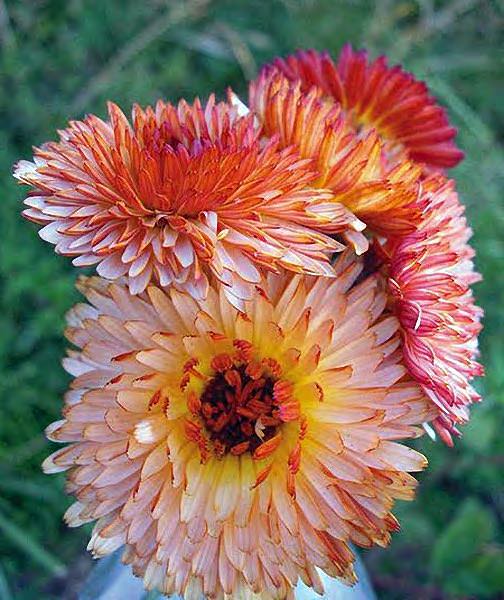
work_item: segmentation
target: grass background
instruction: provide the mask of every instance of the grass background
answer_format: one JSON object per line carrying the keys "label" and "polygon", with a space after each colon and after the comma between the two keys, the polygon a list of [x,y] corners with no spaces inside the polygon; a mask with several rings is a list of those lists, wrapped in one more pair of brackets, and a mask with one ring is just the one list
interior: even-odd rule
{"label": "grass background", "polygon": [[363,553],[380,599],[504,598],[504,437],[503,265],[503,184],[504,82],[503,78],[504,6],[499,1],[371,0],[168,1],[158,0],[0,0],[0,175],[2,195],[0,223],[0,600],[73,598],[92,561],[83,552],[88,531],[66,529],[60,519],[69,501],[64,495],[62,476],[43,477],[39,464],[51,449],[42,434],[44,427],[59,415],[62,393],[68,382],[59,362],[66,346],[62,336],[64,312],[78,299],[73,288],[76,270],[36,236],[35,229],[19,216],[22,193],[11,177],[12,162],[31,156],[30,146],[54,138],[56,129],[87,112],[105,113],[105,99],[113,99],[127,110],[133,102],[150,103],[162,96],[171,100],[222,91],[230,84],[239,94],[262,62],[300,47],[327,48],[336,54],[345,41],[367,46],[374,55],[383,52],[428,82],[460,130],[459,142],[468,157],[454,172],[473,227],[478,266],[485,278],[475,291],[487,314],[481,344],[488,377],[477,384],[486,401],[473,409],[473,419],[453,451],[424,439],[420,445],[429,456],[431,467],[422,479],[417,502],[397,506],[403,528],[389,549]]}

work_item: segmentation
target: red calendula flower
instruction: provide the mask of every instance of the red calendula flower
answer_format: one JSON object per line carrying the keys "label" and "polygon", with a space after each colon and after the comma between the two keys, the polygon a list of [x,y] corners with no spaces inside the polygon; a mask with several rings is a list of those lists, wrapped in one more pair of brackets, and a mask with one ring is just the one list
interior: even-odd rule
{"label": "red calendula flower", "polygon": [[460,203],[453,183],[440,176],[427,178],[423,185],[423,195],[428,201],[429,206],[416,232],[404,237],[391,246],[390,271],[390,286],[396,312],[401,324],[405,362],[411,375],[421,384],[426,394],[437,407],[439,415],[434,423],[443,440],[451,445],[451,433],[459,434],[455,426],[469,419],[469,405],[480,399],[470,382],[476,376],[484,374],[482,368],[475,360],[478,353],[477,342],[482,311],[474,302],[470,286],[481,278],[474,270],[472,260],[474,252],[467,242],[471,235],[464,216],[464,208]]}
{"label": "red calendula flower", "polygon": [[284,59],[278,58],[272,64],[291,80],[300,80],[305,90],[315,85],[327,96],[334,98],[343,108],[358,130],[376,129],[387,144],[390,156],[404,152],[408,157],[431,168],[442,169],[453,167],[461,161],[464,155],[455,144],[456,129],[449,124],[445,111],[430,94],[426,84],[418,80],[399,66],[389,67],[385,56],[370,62],[366,50],[355,51],[346,43],[336,63],[327,52],[320,53],[314,50],[300,51]]}
{"label": "red calendula flower", "polygon": [[417,482],[407,473],[425,468],[426,458],[396,441],[420,435],[417,425],[432,417],[431,408],[418,386],[405,378],[405,369],[400,363],[397,317],[381,315],[387,300],[378,278],[372,277],[355,284],[361,268],[346,252],[335,266],[335,279],[270,273],[241,312],[228,302],[221,284],[211,281],[206,299],[198,300],[172,286],[167,291],[150,285],[144,293],[132,297],[124,283],[109,283],[99,278],[82,279],[79,287],[91,304],[79,304],[69,313],[67,337],[82,350],[71,352],[64,365],[75,378],[66,397],[64,418],[47,429],[49,439],[71,443],[44,461],[46,472],[69,471],[67,488],[78,499],[65,514],[71,527],[97,520],[88,548],[99,557],[125,545],[124,559],[150,588],[183,595],[186,600],[199,600],[203,594],[212,599],[294,599],[293,589],[299,578],[322,594],[323,589],[316,568],[351,583],[355,579],[349,542],[362,546],[386,545],[398,524],[390,512],[395,498],[411,499]]}
{"label": "red calendula flower", "polygon": [[43,225],[39,236],[55,245],[58,253],[75,257],[74,264],[81,267],[98,263],[97,272],[110,280],[127,276],[131,293],[141,293],[152,279],[164,286],[174,284],[195,296],[204,297],[208,286],[208,274],[213,273],[225,286],[226,293],[239,304],[260,280],[260,268],[274,271],[281,268],[318,275],[331,276],[330,255],[344,246],[322,233],[364,226],[344,207],[329,203],[331,193],[309,186],[317,175],[311,161],[301,158],[294,147],[280,149],[277,139],[263,140],[252,115],[240,116],[236,107],[210,99],[204,107],[196,100],[191,106],[182,100],[177,107],[159,101],[154,109],[135,106],[131,125],[117,106],[109,104],[109,122],[90,115],[83,121],[71,122],[69,128],[60,132],[60,141],[45,144],[35,151],[34,162],[21,161],[15,168],[15,177],[34,188],[24,203],[29,207],[23,213],[27,218]]}
{"label": "red calendula flower", "polygon": [[[325,97],[321,88],[313,87],[306,89],[299,80],[291,81],[275,68],[268,68],[250,85],[250,108],[255,112],[266,136],[279,136],[282,147],[297,146],[302,157],[314,159],[319,175],[315,183],[318,187],[330,189],[334,196],[334,201],[345,206],[376,233],[387,235],[401,235],[414,230],[421,213],[417,199],[421,168],[406,160],[397,161],[393,166],[384,160],[384,146],[377,133],[371,129],[361,136],[356,133],[340,104],[330,101]],[[367,250],[367,240],[360,232],[348,228],[344,236],[351,241],[359,254]]]}

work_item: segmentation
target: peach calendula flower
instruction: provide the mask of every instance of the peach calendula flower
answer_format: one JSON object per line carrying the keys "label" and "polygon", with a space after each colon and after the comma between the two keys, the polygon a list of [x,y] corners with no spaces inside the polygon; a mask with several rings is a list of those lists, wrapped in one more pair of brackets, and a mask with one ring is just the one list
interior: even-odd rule
{"label": "peach calendula flower", "polygon": [[461,161],[465,154],[453,143],[457,130],[450,125],[445,111],[430,94],[427,85],[397,65],[390,68],[384,55],[371,62],[365,50],[354,51],[350,44],[346,43],[336,63],[327,52],[320,53],[314,50],[300,51],[283,59],[279,58],[272,64],[292,80],[300,80],[306,90],[315,85],[339,103],[352,120],[357,129],[375,128],[386,141],[392,157],[397,153],[405,152],[408,157],[431,168],[442,169],[453,167]]}
{"label": "peach calendula flower", "polygon": [[192,105],[182,101],[176,106],[159,101],[154,109],[133,107],[133,124],[129,122],[117,106],[109,103],[109,121],[104,121],[95,116],[70,123],[69,128],[60,132],[60,141],[48,143],[35,150],[34,162],[20,161],[15,168],[16,179],[34,188],[25,201],[24,217],[44,225],[39,236],[55,245],[58,253],[75,257],[73,265],[86,266],[98,263],[98,274],[111,280],[127,275],[131,293],[140,293],[153,280],[164,286],[175,284],[196,296],[204,297],[208,286],[208,274],[213,273],[225,286],[230,298],[248,298],[254,285],[260,281],[260,269],[276,271],[281,268],[323,276],[331,276],[330,255],[343,246],[323,233],[341,230],[351,222],[364,226],[347,210],[328,203],[331,193],[308,186],[317,174],[309,160],[301,159],[294,148],[280,149],[276,139],[264,143],[252,115],[240,116],[236,108],[226,103],[215,103],[212,96],[204,107],[197,99]]}
{"label": "peach calendula flower", "polygon": [[470,285],[480,280],[480,276],[474,269],[472,259],[475,253],[468,243],[472,232],[466,222],[463,205],[459,202],[454,183],[440,176],[425,179],[423,194],[428,200],[429,206],[416,232],[399,240],[390,249],[390,287],[396,313],[401,324],[405,362],[411,375],[418,381],[439,412],[434,425],[444,441],[452,446],[451,433],[459,434],[455,426],[469,419],[469,405],[481,399],[469,382],[476,376],[483,375],[483,369],[475,360],[478,354],[477,337],[481,327],[482,310],[475,305]]}
{"label": "peach calendula flower", "polygon": [[[276,68],[267,68],[250,87],[250,108],[255,112],[266,136],[278,136],[283,147],[297,146],[302,157],[313,159],[318,169],[319,177],[313,185],[330,190],[334,196],[333,201],[344,206],[370,227],[373,232],[384,235],[402,235],[415,229],[421,211],[417,200],[421,168],[406,160],[397,161],[393,166],[384,160],[384,146],[377,133],[373,129],[359,136],[339,104],[326,98],[320,88],[304,89],[300,81],[290,81]],[[344,235],[355,247],[358,254],[367,250],[367,239],[360,232],[348,228]]]}
{"label": "peach calendula flower", "polygon": [[381,317],[387,298],[376,277],[355,283],[361,268],[346,252],[335,266],[335,279],[270,273],[242,312],[229,303],[220,284],[211,283],[206,299],[198,300],[172,286],[167,291],[150,285],[144,294],[132,296],[124,284],[107,282],[99,278],[81,279],[79,287],[91,304],[79,304],[69,313],[67,337],[82,350],[71,352],[63,364],[75,378],[67,395],[63,419],[47,428],[50,440],[71,443],[48,458],[43,465],[46,472],[69,471],[67,489],[78,498],[65,515],[70,527],[97,520],[88,547],[96,557],[126,545],[124,559],[150,588],[183,595],[186,600],[199,600],[202,594],[215,599],[294,599],[293,589],[299,578],[322,594],[317,568],[350,583],[355,579],[349,542],[362,546],[386,545],[399,524],[390,512],[395,499],[412,499],[416,481],[408,472],[425,468],[425,457],[396,441],[420,435],[418,425],[431,417],[429,404],[417,385],[405,380],[405,369],[400,363],[398,323],[394,316]]}

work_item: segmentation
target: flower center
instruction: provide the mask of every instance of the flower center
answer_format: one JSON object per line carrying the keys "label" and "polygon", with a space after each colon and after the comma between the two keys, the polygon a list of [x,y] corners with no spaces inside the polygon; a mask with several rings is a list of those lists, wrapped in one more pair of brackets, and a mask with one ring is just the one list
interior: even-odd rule
{"label": "flower center", "polygon": [[[258,359],[251,343],[241,339],[233,339],[234,352],[215,355],[210,362],[211,373],[205,374],[199,370],[199,360],[193,356],[184,366],[180,389],[187,390],[187,412],[184,424],[185,436],[199,446],[202,462],[206,462],[212,452],[218,459],[228,454],[236,456],[249,452],[254,460],[261,460],[274,453],[290,430],[281,426],[300,419],[300,404],[294,394],[294,383],[283,378],[282,367],[276,359],[269,357]],[[193,379],[205,382],[202,391],[196,392],[191,383]]]}
{"label": "flower center", "polygon": [[274,399],[274,389],[275,379],[264,372],[260,365],[250,364],[246,366],[230,364],[228,369],[219,372],[209,381],[200,397],[201,404],[200,415],[216,455],[222,456],[229,452],[236,456],[248,451],[254,453],[257,448],[276,435],[278,426],[282,423]]}

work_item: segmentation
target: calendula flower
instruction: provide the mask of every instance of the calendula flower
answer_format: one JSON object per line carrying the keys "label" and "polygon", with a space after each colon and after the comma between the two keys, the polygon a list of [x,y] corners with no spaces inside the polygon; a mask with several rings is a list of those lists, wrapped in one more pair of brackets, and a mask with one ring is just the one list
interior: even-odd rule
{"label": "calendula flower", "polygon": [[[330,189],[334,196],[334,201],[345,206],[376,233],[384,235],[401,235],[414,230],[421,213],[418,201],[418,193],[421,168],[407,160],[398,160],[392,166],[385,158],[385,148],[376,131],[371,129],[360,135],[354,129],[351,122],[339,103],[328,100],[321,88],[304,86],[301,80],[290,81],[277,68],[267,68],[250,87],[250,107],[255,112],[266,136],[278,136],[283,147],[297,146],[302,157],[314,159],[319,175],[314,185]],[[367,250],[368,241],[358,230],[348,228],[344,235],[360,254]]]}
{"label": "calendula flower", "polygon": [[324,95],[334,98],[342,107],[353,123],[355,128],[364,131],[374,127],[386,142],[391,159],[403,152],[411,159],[434,169],[443,169],[453,167],[461,161],[464,155],[454,143],[457,130],[449,124],[445,111],[430,94],[427,85],[399,66],[389,67],[385,55],[371,62],[365,50],[354,51],[350,44],[346,43],[336,63],[327,52],[320,53],[314,50],[300,51],[283,59],[279,58],[272,62],[274,66],[290,79],[300,81],[306,90],[313,86],[320,88]]}
{"label": "calendula flower", "polygon": [[204,107],[197,99],[192,106],[183,101],[176,106],[159,101],[154,109],[134,106],[132,125],[116,105],[109,104],[109,121],[104,121],[95,116],[70,123],[69,128],[60,132],[60,141],[48,143],[35,150],[34,162],[21,161],[14,170],[17,179],[33,188],[25,202],[24,216],[45,226],[39,231],[41,238],[55,244],[57,253],[76,257],[73,262],[77,267],[96,264],[99,275],[109,279],[127,276],[131,293],[141,293],[153,279],[163,286],[174,284],[195,296],[204,297],[208,286],[208,276],[211,272],[224,284],[226,293],[238,306],[260,280],[260,270],[276,271],[281,268],[323,276],[332,276],[331,253],[344,247],[326,235],[361,223],[345,208],[327,202],[332,197],[328,191],[309,187],[318,174],[310,161],[301,158],[294,147],[280,149],[277,139],[263,140],[252,115],[240,116],[236,108],[226,103],[215,103],[212,96]]}
{"label": "calendula flower", "polygon": [[425,392],[437,408],[439,414],[434,424],[442,439],[451,446],[451,433],[459,434],[456,425],[468,421],[470,404],[481,399],[470,383],[475,376],[483,375],[483,369],[475,360],[478,354],[477,336],[481,328],[480,321],[483,311],[475,305],[470,286],[481,278],[474,269],[472,259],[475,253],[468,243],[471,233],[464,216],[464,208],[459,201],[453,182],[437,176],[425,180],[423,195],[428,201],[429,209],[425,213],[417,232],[406,236],[391,246],[390,271],[390,286],[396,312],[401,324],[405,362],[411,375],[421,384]]}
{"label": "calendula flower", "polygon": [[81,349],[70,353],[64,366],[75,378],[67,395],[63,419],[47,428],[50,440],[71,443],[44,461],[46,472],[68,471],[68,491],[78,498],[65,515],[71,527],[97,520],[88,548],[98,557],[126,544],[124,559],[150,588],[183,595],[186,600],[200,600],[202,594],[214,599],[294,599],[293,589],[299,577],[319,593],[323,591],[316,567],[351,584],[354,580],[350,542],[361,546],[386,545],[399,524],[390,512],[395,498],[411,499],[416,481],[408,472],[423,469],[426,458],[395,440],[418,436],[417,425],[430,418],[431,409],[419,387],[405,378],[405,369],[400,363],[398,323],[394,316],[381,317],[387,297],[374,276],[355,284],[361,268],[346,252],[335,266],[335,279],[271,273],[241,311],[228,302],[223,286],[212,281],[206,299],[196,300],[184,291],[149,286],[144,294],[132,296],[124,284],[107,282],[99,278],[81,279],[79,287],[91,304],[79,304],[69,313],[67,337]]}

